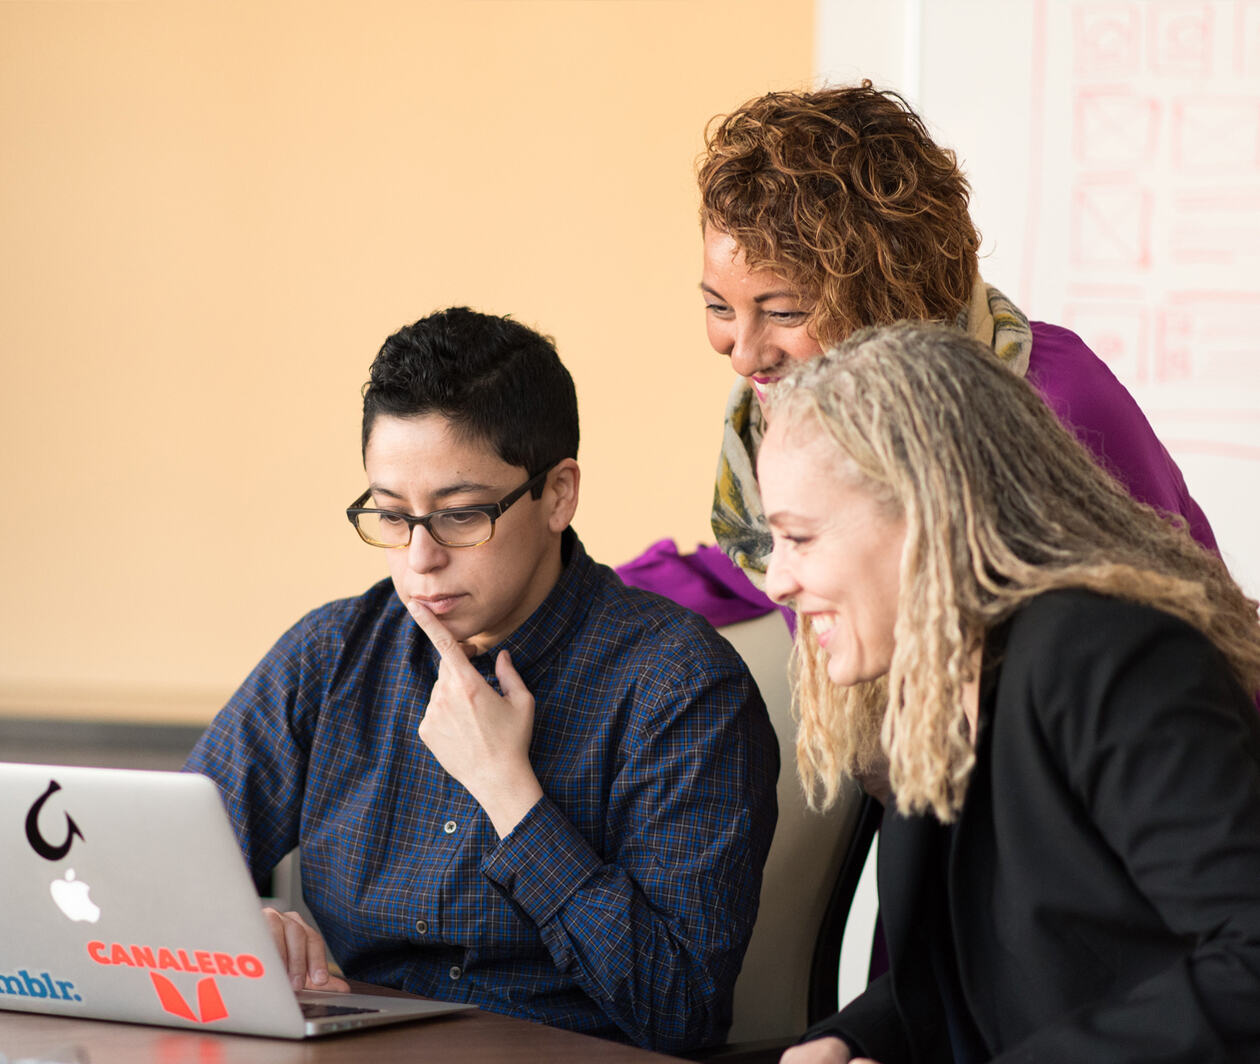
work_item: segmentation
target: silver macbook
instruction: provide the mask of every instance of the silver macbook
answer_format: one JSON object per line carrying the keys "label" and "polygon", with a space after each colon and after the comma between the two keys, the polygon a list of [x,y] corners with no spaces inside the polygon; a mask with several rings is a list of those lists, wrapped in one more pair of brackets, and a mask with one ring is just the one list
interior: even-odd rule
{"label": "silver macbook", "polygon": [[0,763],[0,1008],[287,1038],[300,1038],[451,1013],[472,1006],[411,998],[293,990],[263,918],[260,903],[214,783],[206,777],[183,773]]}

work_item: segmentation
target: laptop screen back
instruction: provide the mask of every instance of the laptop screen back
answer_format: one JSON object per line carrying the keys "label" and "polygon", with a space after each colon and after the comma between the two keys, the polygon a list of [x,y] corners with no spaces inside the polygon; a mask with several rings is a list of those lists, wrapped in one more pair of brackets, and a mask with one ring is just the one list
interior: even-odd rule
{"label": "laptop screen back", "polygon": [[213,782],[191,774],[0,763],[0,984],[0,1008],[293,1037],[300,1036],[305,1024],[263,919],[257,897]]}

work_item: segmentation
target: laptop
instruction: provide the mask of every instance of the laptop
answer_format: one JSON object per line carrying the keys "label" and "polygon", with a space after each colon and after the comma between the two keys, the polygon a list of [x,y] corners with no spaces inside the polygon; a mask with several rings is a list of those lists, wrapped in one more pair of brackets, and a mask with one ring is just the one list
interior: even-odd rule
{"label": "laptop", "polygon": [[214,782],[205,777],[186,773],[0,763],[0,1009],[299,1039],[363,1027],[434,1017],[472,1008],[463,1004],[382,995],[303,991],[295,995],[261,913],[261,905]]}

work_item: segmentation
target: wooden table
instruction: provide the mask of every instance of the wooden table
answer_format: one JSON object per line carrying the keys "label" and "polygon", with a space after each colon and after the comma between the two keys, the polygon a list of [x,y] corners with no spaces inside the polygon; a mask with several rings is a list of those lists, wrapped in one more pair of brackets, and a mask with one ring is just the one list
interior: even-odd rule
{"label": "wooden table", "polygon": [[443,1064],[536,1064],[647,1064],[678,1059],[599,1039],[479,1010],[304,1041],[293,1041],[0,1011],[0,1062],[35,1060],[68,1064],[374,1064],[439,1062]]}

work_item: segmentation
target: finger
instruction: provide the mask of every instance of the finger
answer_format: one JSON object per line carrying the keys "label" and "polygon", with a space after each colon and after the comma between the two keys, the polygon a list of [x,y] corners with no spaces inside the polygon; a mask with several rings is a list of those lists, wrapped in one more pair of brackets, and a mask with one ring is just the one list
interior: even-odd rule
{"label": "finger", "polygon": [[262,913],[269,932],[283,965],[288,969],[288,949],[285,931],[285,920],[278,911],[270,907],[263,907]]}
{"label": "finger", "polygon": [[436,615],[421,603],[414,601],[408,601],[405,606],[417,624],[424,632],[443,658],[458,651],[458,642]]}
{"label": "finger", "polygon": [[345,992],[349,990],[349,984],[344,980],[332,975],[329,969],[327,957],[327,948],[317,929],[302,921],[307,933],[307,970],[306,975],[308,987],[323,990],[335,990]]}
{"label": "finger", "polygon": [[510,653],[505,649],[500,652],[496,660],[495,668],[502,694],[515,706],[520,707],[527,705],[532,706],[532,695],[512,663]]}
{"label": "finger", "polygon": [[307,936],[303,925],[293,920],[291,914],[283,914],[281,918],[284,940],[283,954],[286,959],[286,968],[294,991],[303,989],[306,981],[307,959]]}
{"label": "finger", "polygon": [[477,674],[459,642],[434,613],[422,604],[413,601],[407,603],[407,609],[417,624],[424,632],[437,651],[443,664],[450,663],[458,671],[467,670]]}
{"label": "finger", "polygon": [[288,915],[300,923],[306,935],[306,960],[305,979],[309,985],[320,988],[325,987],[329,980],[326,949],[322,939],[318,932],[304,921],[298,913],[294,912]]}

